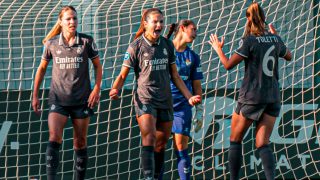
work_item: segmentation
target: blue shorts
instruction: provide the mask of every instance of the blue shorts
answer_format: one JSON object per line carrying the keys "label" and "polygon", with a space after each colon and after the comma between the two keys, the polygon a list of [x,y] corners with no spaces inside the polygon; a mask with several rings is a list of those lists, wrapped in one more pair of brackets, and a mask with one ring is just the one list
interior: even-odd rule
{"label": "blue shorts", "polygon": [[186,136],[190,136],[191,125],[192,121],[192,106],[188,105],[183,105],[185,106],[179,107],[174,109],[174,119],[172,127],[172,133],[181,134]]}

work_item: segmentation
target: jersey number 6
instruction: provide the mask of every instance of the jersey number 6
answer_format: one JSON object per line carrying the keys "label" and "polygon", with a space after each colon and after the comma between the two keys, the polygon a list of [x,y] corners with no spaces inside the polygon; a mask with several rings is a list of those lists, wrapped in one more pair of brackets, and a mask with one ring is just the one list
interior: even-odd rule
{"label": "jersey number 6", "polygon": [[[273,75],[273,69],[275,61],[275,59],[272,55],[271,57],[270,54],[275,48],[275,47],[273,44],[266,52],[263,58],[263,62],[262,67],[263,65],[263,71],[265,75],[272,77]],[[268,62],[271,61],[272,61],[272,68],[271,71],[268,67]]]}

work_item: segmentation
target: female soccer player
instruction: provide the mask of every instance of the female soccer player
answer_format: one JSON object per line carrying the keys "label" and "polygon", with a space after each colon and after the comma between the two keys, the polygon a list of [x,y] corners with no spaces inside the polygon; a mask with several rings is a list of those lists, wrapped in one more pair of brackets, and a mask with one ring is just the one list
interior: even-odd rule
{"label": "female soccer player", "polygon": [[[178,68],[178,72],[181,77],[188,88],[190,92],[201,97],[202,93],[201,80],[203,77],[200,60],[199,56],[192,50],[187,46],[188,43],[192,43],[196,36],[197,30],[196,26],[193,21],[189,20],[182,20],[177,24],[172,24],[168,33],[167,38],[170,38],[171,34],[175,32],[173,43],[176,51],[176,63]],[[176,87],[172,82],[171,85],[171,89],[173,98],[174,116],[173,127],[172,127],[174,146],[176,152],[178,169],[179,175],[181,180],[190,180],[190,159],[188,155],[188,143],[190,132],[192,120],[192,106],[189,105],[188,101]],[[195,126],[195,132],[199,131],[202,126],[203,109],[201,104],[196,105],[196,117],[194,120]]]}
{"label": "female soccer player", "polygon": [[163,169],[165,146],[170,136],[173,117],[173,111],[172,98],[170,86],[170,77],[175,84],[187,99],[190,104],[194,105],[200,102],[200,96],[192,96],[180,77],[176,69],[174,49],[172,42],[161,36],[163,25],[163,14],[158,8],[151,8],[143,12],[140,27],[136,34],[135,39],[129,46],[124,58],[123,66],[119,75],[116,79],[109,94],[112,99],[117,99],[119,90],[122,87],[130,69],[133,68],[137,79],[137,87],[134,96],[134,101],[137,120],[141,132],[142,140],[141,161],[145,179],[161,178],[159,175]]}
{"label": "female soccer player", "polygon": [[[49,141],[46,152],[46,158],[47,176],[49,180],[55,179],[57,170],[59,163],[59,148],[62,142],[63,129],[70,115],[72,120],[74,131],[73,135],[74,137],[73,143],[76,155],[75,165],[76,173],[76,179],[84,179],[86,170],[88,156],[87,155],[87,142],[86,138],[89,121],[89,116],[93,115],[93,108],[99,100],[100,87],[102,75],[102,69],[97,48],[92,37],[78,32],[76,30],[78,24],[77,13],[74,7],[70,6],[64,6],[61,10],[56,24],[43,41],[44,45],[44,50],[41,62],[35,77],[32,106],[37,115],[40,113],[40,105],[38,95],[39,88],[45,74],[48,65],[51,59],[53,59],[52,76],[51,85],[49,95],[49,114],[48,118],[49,134]],[[91,92],[89,73],[89,57],[94,65],[95,73],[95,86]]]}
{"label": "female soccer player", "polygon": [[244,58],[245,64],[245,73],[242,85],[239,92],[238,105],[232,117],[229,154],[228,156],[229,160],[230,179],[239,179],[239,171],[241,167],[242,151],[241,142],[247,130],[252,123],[256,121],[256,140],[255,145],[258,150],[263,165],[266,178],[269,180],[275,179],[275,162],[272,151],[269,147],[269,138],[272,132],[276,118],[279,114],[280,108],[280,94],[278,81],[279,77],[278,72],[278,60],[280,56],[286,60],[291,60],[291,53],[286,47],[280,37],[276,33],[272,25],[269,25],[271,33],[267,32],[265,28],[265,16],[263,10],[258,3],[254,2],[248,8],[246,12],[247,21],[244,36],[240,43],[240,47],[235,52],[229,60],[222,50],[224,43],[224,38],[220,41],[216,35],[211,35],[209,42],[217,53],[224,67],[228,70],[239,64]]}

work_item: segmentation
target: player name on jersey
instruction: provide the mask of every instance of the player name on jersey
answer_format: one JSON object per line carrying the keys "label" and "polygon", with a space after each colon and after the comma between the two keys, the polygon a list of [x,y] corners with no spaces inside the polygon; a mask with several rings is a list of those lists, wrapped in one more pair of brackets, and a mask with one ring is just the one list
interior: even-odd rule
{"label": "player name on jersey", "polygon": [[256,38],[258,41],[258,43],[267,43],[274,42],[278,42],[278,40],[276,36],[259,36],[261,37],[256,37]]}

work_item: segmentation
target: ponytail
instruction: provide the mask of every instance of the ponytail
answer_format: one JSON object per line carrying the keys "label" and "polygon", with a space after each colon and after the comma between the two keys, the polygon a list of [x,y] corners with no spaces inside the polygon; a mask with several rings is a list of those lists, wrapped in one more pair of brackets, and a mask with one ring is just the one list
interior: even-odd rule
{"label": "ponytail", "polygon": [[150,13],[151,14],[153,12],[158,13],[162,15],[162,12],[157,8],[149,8],[151,9],[144,10],[142,14],[140,25],[140,26],[134,38],[134,40],[138,38],[144,33],[145,29],[144,25],[144,21],[147,21],[147,19]]}
{"label": "ponytail", "polygon": [[169,31],[166,36],[167,39],[170,39],[171,36],[174,32],[174,39],[179,32],[180,32],[180,28],[181,26],[186,27],[190,25],[191,24],[195,25],[193,21],[192,20],[184,19],[182,20],[180,20],[179,23],[172,23],[169,28]]}
{"label": "ponytail", "polygon": [[56,23],[50,31],[43,40],[43,44],[45,44],[48,40],[57,35],[61,33],[62,29],[61,25],[60,25],[63,14],[65,12],[69,10],[71,10],[75,12],[76,12],[76,9],[72,6],[65,6],[60,10],[58,19]]}
{"label": "ponytail", "polygon": [[174,31],[175,33],[176,31],[177,23],[172,23],[169,28],[169,30],[165,37],[166,39],[170,39],[170,38]]}
{"label": "ponytail", "polygon": [[246,16],[248,19],[245,30],[245,37],[250,36],[248,35],[253,34],[256,36],[260,36],[264,34],[265,30],[265,15],[263,10],[259,5],[257,2],[253,2],[248,8],[246,12]]}

